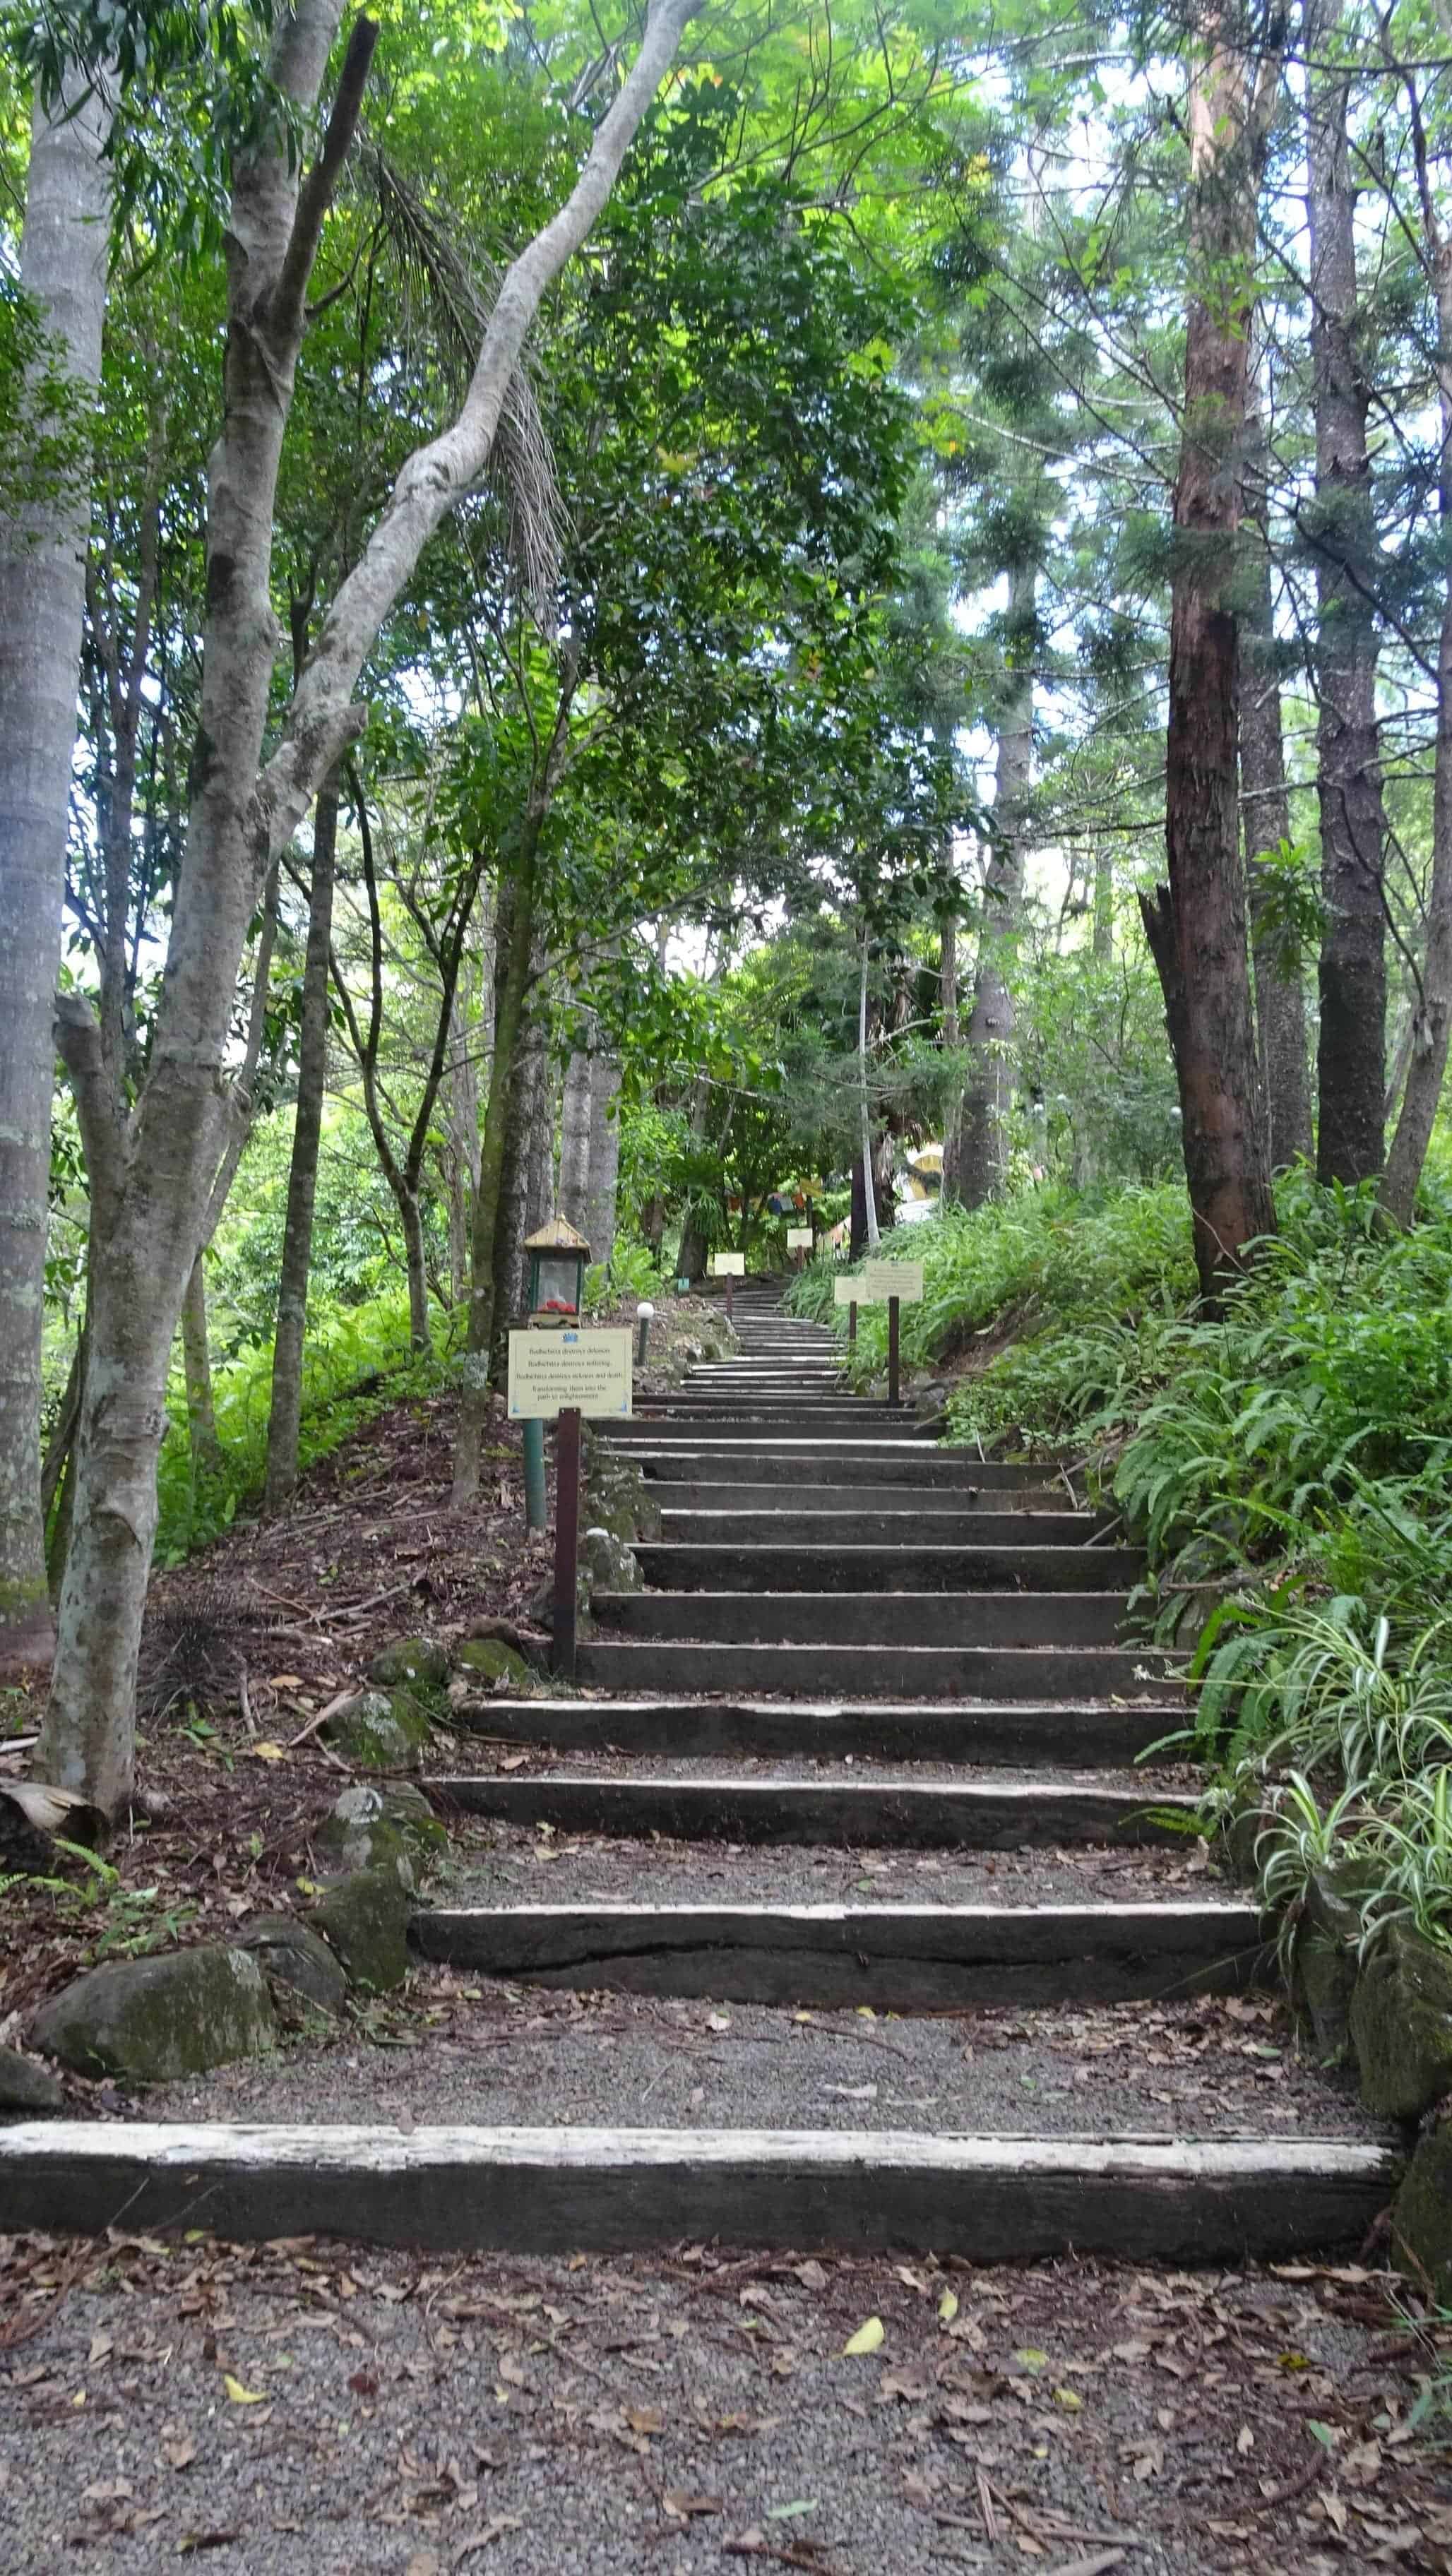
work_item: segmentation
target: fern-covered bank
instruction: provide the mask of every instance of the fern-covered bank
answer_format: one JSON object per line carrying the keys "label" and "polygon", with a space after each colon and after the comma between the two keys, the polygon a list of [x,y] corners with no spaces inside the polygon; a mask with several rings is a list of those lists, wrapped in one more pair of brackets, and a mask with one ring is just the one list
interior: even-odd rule
{"label": "fern-covered bank", "polygon": [[[946,1377],[950,1437],[990,1448],[1071,1450],[1123,1514],[1126,1535],[1148,1549],[1156,1632],[1195,1647],[1199,1731],[1223,1762],[1221,1797],[1271,1794],[1275,1812],[1260,1836],[1259,1861],[1293,1920],[1313,1873],[1328,1866],[1354,1882],[1366,1939],[1398,1919],[1452,1943],[1452,1321],[1452,1191],[1431,1185],[1416,1229],[1390,1238],[1377,1229],[1369,1195],[1321,1191],[1299,1172],[1278,1185],[1280,1233],[1214,1325],[1196,1317],[1187,1204],[1180,1188],[1033,1191],[971,1215],[950,1211],[884,1245],[886,1253],[924,1261],[924,1303],[902,1310],[905,1361]],[[881,1368],[887,1337],[883,1309],[862,1309],[854,1368],[865,1379]],[[797,1311],[836,1316],[829,1265],[815,1264],[792,1294]]]}

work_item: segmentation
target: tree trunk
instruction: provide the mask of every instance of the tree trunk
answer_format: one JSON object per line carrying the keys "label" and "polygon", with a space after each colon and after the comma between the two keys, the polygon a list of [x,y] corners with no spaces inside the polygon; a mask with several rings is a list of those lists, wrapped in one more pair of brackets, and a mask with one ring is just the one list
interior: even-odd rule
{"label": "tree trunk", "polygon": [[[92,1350],[78,1450],[75,1528],[61,1595],[54,1680],[36,1761],[51,1779],[113,1809],[128,1796],[133,1773],[135,1668],[156,1519],[156,1472],[170,1346],[215,1175],[241,1108],[228,1083],[232,1004],[247,928],[271,858],[287,844],[321,783],[365,721],[351,695],[384,618],[434,532],[475,482],[492,446],[505,394],[542,296],[602,211],[638,123],[672,59],[694,0],[655,0],[634,62],[601,121],[569,198],[511,264],[499,287],[464,404],[454,425],[407,458],[359,560],[333,598],[266,769],[259,769],[278,633],[270,580],[276,489],[311,276],[329,206],[354,136],[378,27],[356,19],[317,159],[303,176],[290,120],[270,116],[234,163],[229,224],[223,425],[208,465],[207,603],[188,833],[146,1086],[123,1128],[106,1103],[98,1023],[80,995],[61,996],[57,1028],[75,1088],[103,1260],[94,1294]],[[276,22],[269,74],[304,130],[313,118],[341,11],[341,0],[297,0]]]}
{"label": "tree trunk", "polygon": [[1304,11],[1307,81],[1312,380],[1316,441],[1316,496],[1312,533],[1317,562],[1318,785],[1322,894],[1328,920],[1320,958],[1318,1178],[1353,1184],[1381,1172],[1384,1152],[1385,1024],[1384,825],[1376,702],[1377,637],[1374,607],[1378,555],[1367,440],[1370,393],[1360,353],[1366,318],[1359,312],[1355,232],[1356,200],[1347,144],[1348,74],[1325,67],[1340,51],[1341,0],[1308,0]]}
{"label": "tree trunk", "polygon": [[974,1001],[967,1032],[969,1067],[960,1120],[953,1194],[969,1210],[1002,1193],[1008,1166],[1008,1117],[1012,1087],[1011,1044],[1015,1027],[1014,1004],[1007,979],[1022,905],[1026,812],[1032,762],[1033,666],[1036,641],[1037,568],[1033,563],[1017,563],[1010,569],[1006,640],[1006,696],[999,723],[995,787],[993,851],[986,876],[984,921],[979,941]]}
{"label": "tree trunk", "polygon": [[1427,902],[1427,937],[1404,1092],[1380,1194],[1382,1210],[1402,1226],[1409,1225],[1444,1081],[1452,1023],[1452,554],[1445,551],[1452,540],[1452,245],[1439,220],[1428,175],[1426,142],[1418,113],[1413,128],[1426,254],[1434,288],[1439,329],[1438,380],[1441,437],[1439,487],[1440,519],[1447,564],[1439,641],[1432,839],[1432,870]]}
{"label": "tree trunk", "polygon": [[1176,547],[1172,584],[1166,784],[1168,882],[1140,900],[1145,929],[1160,977],[1179,1093],[1184,1151],[1201,1291],[1212,1311],[1252,1240],[1273,1230],[1274,1214],[1261,1123],[1239,838],[1235,619],[1230,605],[1246,417],[1248,328],[1255,203],[1246,69],[1210,19],[1208,55],[1191,71],[1191,301],[1188,315],[1185,416],[1174,508]]}
{"label": "tree trunk", "polygon": [[591,1081],[591,1117],[588,1190],[584,1231],[591,1247],[591,1261],[607,1267],[613,1255],[616,1233],[616,1208],[619,1160],[618,1063],[602,1050],[594,1056]]}
{"label": "tree trunk", "polygon": [[475,962],[472,952],[465,951],[451,1016],[450,1057],[445,1096],[448,1143],[448,1200],[451,1297],[456,1310],[463,1307],[468,1293],[469,1238],[479,1161],[479,1093],[476,1051],[484,1035],[474,1016]]}
{"label": "tree trunk", "polygon": [[[49,1661],[53,1641],[40,1495],[41,1365],[51,1106],[54,1074],[53,1001],[59,963],[72,756],[76,731],[89,499],[86,477],[29,506],[0,536],[0,889],[5,934],[0,943],[0,1433],[0,1683]],[[79,103],[61,102],[50,119],[35,107],[19,280],[60,345],[66,372],[83,397],[99,382],[109,243],[110,167],[101,157],[109,120],[99,92]]]}
{"label": "tree trunk", "polygon": [[493,1248],[494,1326],[490,1352],[491,1379],[498,1386],[507,1374],[507,1332],[525,1321],[527,1298],[527,1263],[523,1244],[529,1230],[531,1150],[545,1065],[546,1037],[536,992],[534,1009],[526,1005],[515,1044]]}
{"label": "tree trunk", "polygon": [[530,810],[511,874],[499,887],[497,912],[494,1040],[476,1194],[469,1318],[455,1449],[452,1507],[465,1510],[477,1499],[482,1432],[487,1419],[491,1357],[495,1343],[497,1291],[495,1251],[517,1058],[525,1022],[534,921],[536,852],[540,818]]}
{"label": "tree trunk", "polygon": [[554,1215],[556,1206],[554,1144],[556,1109],[553,1069],[548,1045],[542,1030],[540,1046],[540,1061],[530,1136],[525,1215],[526,1234],[536,1232]]}
{"label": "tree trunk", "polygon": [[223,1465],[216,1425],[210,1358],[208,1321],[203,1256],[199,1252],[192,1266],[183,1299],[181,1320],[186,1400],[193,1480],[218,1473]]}
{"label": "tree trunk", "polygon": [[284,1510],[297,1484],[306,1315],[327,1067],[330,957],[340,783],[335,771],[319,793],[315,810],[308,937],[305,957],[295,1121],[277,1307],[266,1469],[264,1507],[269,1516]]}
{"label": "tree trunk", "polygon": [[404,1243],[409,1307],[411,1350],[425,1352],[431,1347],[428,1282],[422,1205],[416,1191],[403,1187],[395,1191]]}
{"label": "tree trunk", "polygon": [[[859,1144],[858,1171],[854,1178],[852,1245],[854,1256],[861,1248],[877,1249],[880,1241],[873,1167],[873,1143],[868,1082],[868,936],[865,920],[862,932],[859,985],[858,1067],[859,1075]],[[859,1175],[861,1195],[861,1237],[859,1242],[857,1193]]]}
{"label": "tree trunk", "polygon": [[591,1142],[592,1077],[595,1057],[588,1043],[572,1050],[566,1070],[562,1103],[558,1201],[559,1213],[583,1235],[587,1230]]}
{"label": "tree trunk", "polygon": [[1285,1169],[1313,1149],[1305,1006],[1299,956],[1286,954],[1274,925],[1270,885],[1260,859],[1290,840],[1290,818],[1284,759],[1281,701],[1275,654],[1271,562],[1267,539],[1265,494],[1268,451],[1253,364],[1247,380],[1248,421],[1245,507],[1260,539],[1246,577],[1243,608],[1238,627],[1239,753],[1245,853],[1253,949],[1255,997],[1267,1151],[1272,1171]]}
{"label": "tree trunk", "polygon": [[1102,847],[1096,851],[1094,860],[1092,954],[1097,963],[1106,964],[1112,961],[1114,952],[1114,885],[1112,856],[1107,848]]}

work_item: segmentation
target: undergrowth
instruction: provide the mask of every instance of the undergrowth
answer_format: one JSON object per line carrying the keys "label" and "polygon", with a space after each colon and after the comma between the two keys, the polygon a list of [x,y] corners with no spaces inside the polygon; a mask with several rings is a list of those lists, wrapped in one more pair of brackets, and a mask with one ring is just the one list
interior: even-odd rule
{"label": "undergrowth", "polygon": [[[1452,1940],[1452,1194],[1429,1183],[1417,1225],[1403,1236],[1380,1231],[1370,1192],[1323,1191],[1301,1170],[1277,1184],[1278,1231],[1215,1323],[1197,1312],[1186,1199],[1180,1187],[1026,1193],[969,1216],[952,1210],[883,1245],[884,1256],[923,1261],[924,1302],[901,1309],[904,1361],[920,1370],[956,1366],[948,1402],[949,1438],[1009,1453],[1072,1449],[1148,1558],[1151,1578],[1139,1603],[1159,1639],[1194,1650],[1194,1749],[1217,1765],[1220,1809],[1254,1803],[1266,1813],[1257,1858],[1268,1895],[1293,1911],[1314,1873],[1328,1869],[1357,1891],[1365,1943],[1398,1922]],[[790,1294],[794,1310],[845,1325],[829,1263],[815,1263]],[[886,1309],[862,1308],[852,1371],[861,1384],[880,1374],[886,1350]]]}

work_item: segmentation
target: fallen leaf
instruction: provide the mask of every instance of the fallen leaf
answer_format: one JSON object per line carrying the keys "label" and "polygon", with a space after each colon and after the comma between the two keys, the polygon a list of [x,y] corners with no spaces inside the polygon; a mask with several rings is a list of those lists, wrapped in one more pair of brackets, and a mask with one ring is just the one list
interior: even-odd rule
{"label": "fallen leaf", "polygon": [[269,1687],[276,1689],[286,1689],[293,1690],[305,1687],[304,1677],[289,1673],[284,1673],[269,1677]]}
{"label": "fallen leaf", "polygon": [[799,2517],[818,2509],[818,2499],[796,2499],[768,2509],[764,2517],[766,2522],[779,2521]]}
{"label": "fallen leaf", "polygon": [[524,2517],[517,2515],[499,2515],[478,2531],[466,2537],[453,2550],[451,2564],[456,2570],[471,2555],[488,2547],[506,2534],[524,2527]]}
{"label": "fallen leaf", "polygon": [[959,2302],[955,2293],[950,2289],[944,2292],[938,2304],[937,2315],[944,2324],[951,2324],[959,2314]]}
{"label": "fallen leaf", "polygon": [[1243,2424],[1236,2437],[1235,2448],[1240,2455],[1247,2456],[1255,2449],[1255,2434],[1250,2426]]}
{"label": "fallen leaf", "polygon": [[1056,2386],[1052,2392],[1055,2403],[1065,2410],[1071,2412],[1076,2412],[1082,2409],[1083,2400],[1078,2393],[1065,2386]]}
{"label": "fallen leaf", "polygon": [[281,1762],[286,1758],[285,1748],[273,1740],[265,1740],[254,1743],[247,1749],[250,1757],[269,1763]]}
{"label": "fallen leaf", "polygon": [[204,2531],[189,2531],[183,2534],[178,2542],[177,2555],[187,2555],[229,2545],[241,2537],[239,2530],[218,2528]]}
{"label": "fallen leaf", "polygon": [[627,2406],[624,2410],[625,2420],[635,2432],[645,2434],[660,2434],[664,2429],[664,2417],[660,2410],[648,2407]]}
{"label": "fallen leaf", "polygon": [[673,2518],[686,2520],[694,2516],[707,2516],[716,2514],[724,2510],[723,2498],[697,2494],[678,2488],[665,2491],[662,2501],[666,2513]]}
{"label": "fallen leaf", "polygon": [[885,2340],[885,2329],[880,2317],[874,2315],[870,2317],[856,2330],[843,2347],[843,2357],[856,2357],[868,2355],[878,2350]]}
{"label": "fallen leaf", "polygon": [[228,2397],[234,2404],[252,2406],[267,2402],[268,2392],[250,2390],[238,2379],[230,2373],[224,2373],[224,2386]]}
{"label": "fallen leaf", "polygon": [[188,2435],[181,2438],[163,2443],[163,2455],[168,2465],[175,2471],[182,2471],[198,2456],[198,2446],[194,2438]]}

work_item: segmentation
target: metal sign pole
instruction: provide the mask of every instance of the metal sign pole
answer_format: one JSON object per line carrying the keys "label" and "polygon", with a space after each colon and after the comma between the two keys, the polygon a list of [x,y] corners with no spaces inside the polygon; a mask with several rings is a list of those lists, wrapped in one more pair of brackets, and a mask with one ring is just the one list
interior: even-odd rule
{"label": "metal sign pole", "polygon": [[895,1409],[899,1404],[900,1354],[899,1334],[900,1328],[900,1299],[893,1295],[888,1302],[888,1406]]}
{"label": "metal sign pole", "polygon": [[557,1419],[556,1468],[556,1519],[554,1577],[552,1669],[559,1677],[573,1681],[576,1669],[581,1453],[581,1411],[577,1408],[561,1409]]}

